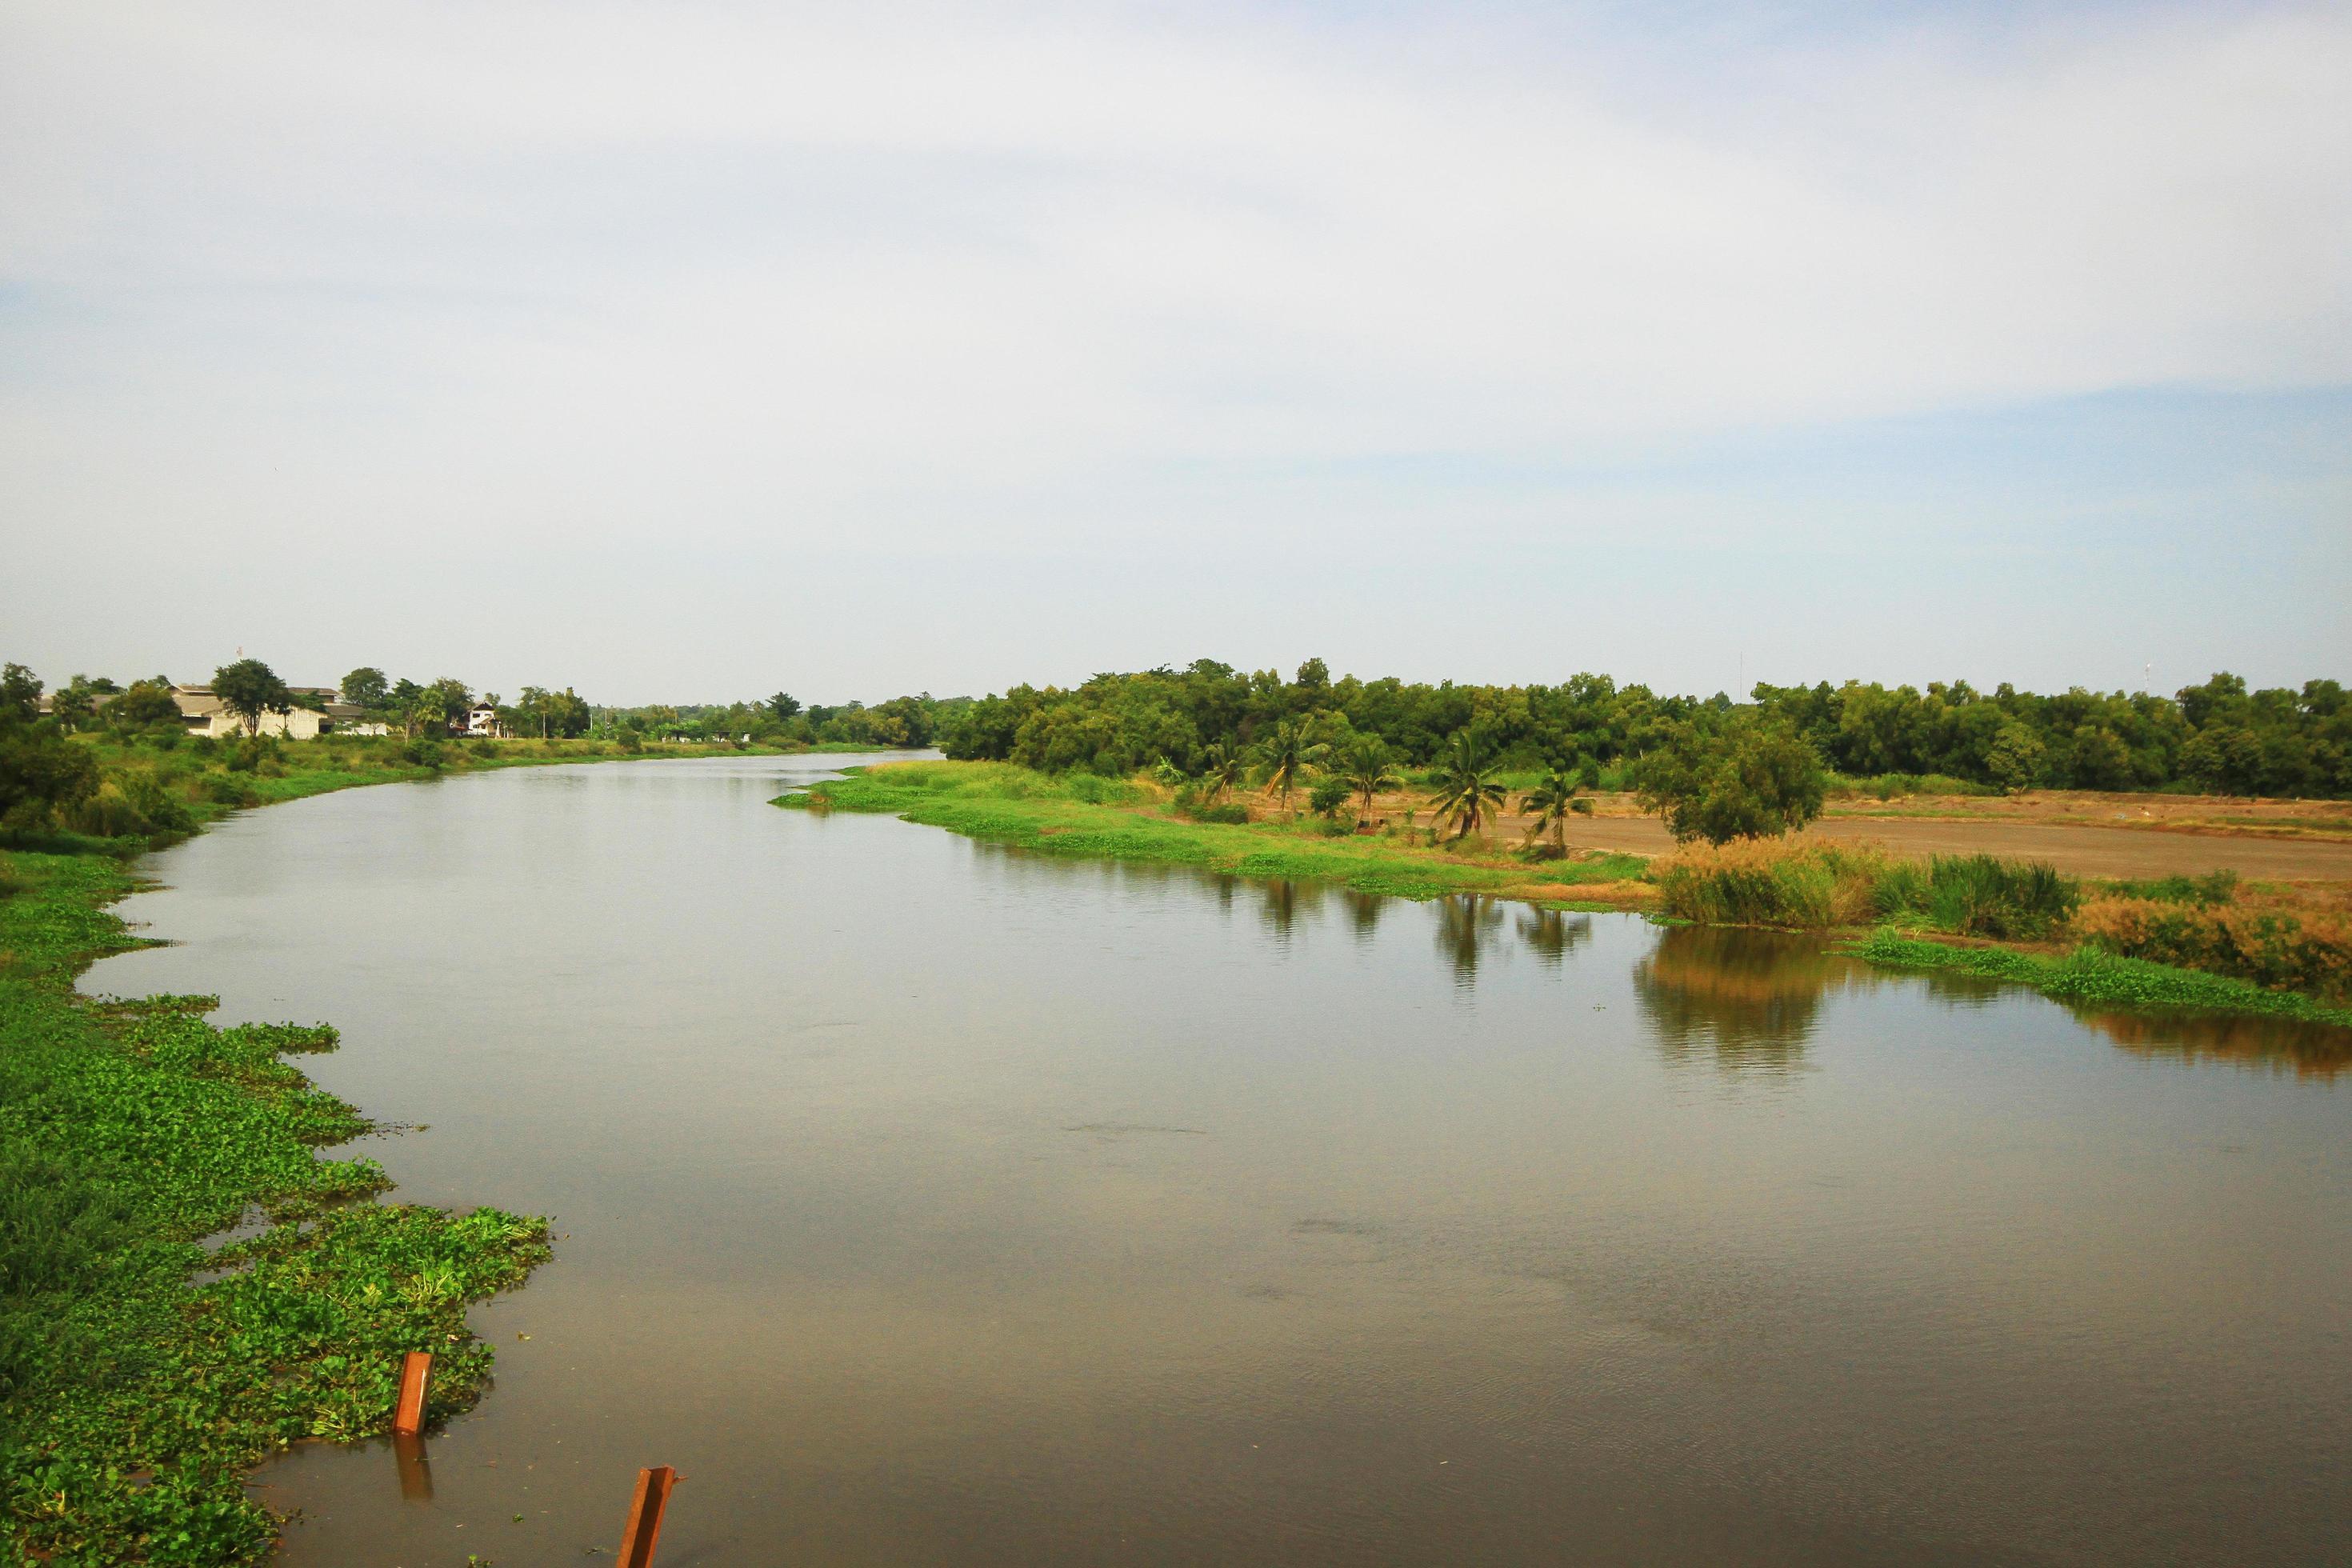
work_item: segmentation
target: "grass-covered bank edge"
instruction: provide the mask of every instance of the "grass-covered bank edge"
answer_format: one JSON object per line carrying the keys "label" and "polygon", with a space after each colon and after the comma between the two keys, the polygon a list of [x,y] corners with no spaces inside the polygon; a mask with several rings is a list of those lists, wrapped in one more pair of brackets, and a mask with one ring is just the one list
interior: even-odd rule
{"label": "grass-covered bank edge", "polygon": [[909,762],[861,770],[778,797],[772,804],[788,808],[892,815],[969,837],[1058,856],[1183,865],[1254,879],[1321,881],[1417,900],[1464,893],[1521,899],[1552,908],[1621,909],[1616,893],[1641,900],[1641,857],[1606,854],[1583,859],[1521,861],[1508,855],[1449,853],[1393,835],[1327,835],[1314,820],[1240,824],[1185,820],[1157,814],[1140,785],[1080,773],[1045,775],[1009,763]]}
{"label": "grass-covered bank edge", "polygon": [[[400,1355],[415,1348],[436,1352],[428,1413],[436,1421],[466,1407],[487,1387],[492,1352],[466,1330],[466,1306],[520,1283],[551,1252],[544,1221],[486,1208],[464,1214],[370,1201],[392,1184],[372,1159],[322,1160],[315,1151],[373,1130],[357,1110],[314,1088],[283,1056],[334,1048],[333,1028],[318,1025],[209,1026],[210,996],[97,1003],[76,994],[74,978],[98,957],[143,945],[107,907],[140,886],[124,858],[175,833],[141,841],[39,835],[65,853],[0,849],[0,1537],[9,1563],[244,1563],[268,1556],[278,1524],[243,1488],[251,1466],[300,1438],[351,1439],[387,1430]],[[650,748],[639,753],[503,749],[443,767],[306,768],[299,744],[283,749],[295,764],[249,780],[263,803],[478,768],[735,752],[736,746]],[[257,1220],[259,1234],[208,1256],[200,1239]]]}
{"label": "grass-covered bank edge", "polygon": [[2242,980],[2118,956],[2086,946],[2059,956],[1994,946],[1959,946],[1907,936],[1884,926],[1845,950],[1878,966],[1896,970],[1951,972],[2024,985],[2061,1002],[2129,1009],[2179,1009],[2278,1017],[2286,1020],[2352,1028],[2352,1008],[2331,1007],[2298,993],[2268,990]]}
{"label": "grass-covered bank edge", "polygon": [[[2063,955],[1930,940],[1916,927],[1950,914],[1941,906],[1957,902],[1964,933],[1988,912],[1975,904],[1998,893],[1991,913],[2041,915],[2033,928],[2006,934],[2038,936],[2056,914],[2033,868],[1958,862],[1929,868],[1885,864],[1882,856],[1830,846],[1690,851],[1656,865],[1626,854],[1522,866],[1458,858],[1406,835],[1325,837],[1297,823],[1223,824],[1183,820],[1162,813],[1143,785],[1086,774],[1045,775],[1004,763],[899,763],[852,773],[779,798],[778,806],[897,815],[906,820],[1047,854],[1192,865],[1251,879],[1331,880],[1365,891],[1423,900],[1464,893],[1521,899],[1550,908],[1641,910],[1664,899],[1651,919],[1843,931],[1847,952],[1887,969],[1949,969],[2031,986],[2055,999],[2130,1008],[2189,1009],[2352,1026],[2352,1010],[2238,979],[2084,948]],[[1752,909],[1675,895],[1696,862],[1702,886],[1761,879],[1773,885]],[[1793,907],[1787,883],[1797,873],[1823,873],[1793,901],[1821,906],[1799,921],[1773,918]],[[1873,900],[1898,884],[1909,919],[1886,920]],[[1851,862],[1870,874],[1842,889],[1830,875]],[[1993,869],[2021,887],[1988,889],[1972,885]],[[1766,863],[1755,868],[1711,864],[1745,859]]]}

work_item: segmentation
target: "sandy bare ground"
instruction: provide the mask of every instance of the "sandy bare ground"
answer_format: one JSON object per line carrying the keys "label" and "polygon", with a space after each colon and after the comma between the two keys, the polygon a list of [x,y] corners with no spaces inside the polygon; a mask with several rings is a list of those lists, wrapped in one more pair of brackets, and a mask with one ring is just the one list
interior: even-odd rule
{"label": "sandy bare ground", "polygon": [[[1987,853],[2005,858],[2043,860],[2074,876],[2137,879],[2234,870],[2253,880],[2352,880],[2352,842],[2205,835],[2088,825],[1887,817],[1827,817],[1808,830],[1812,837],[1843,842],[1874,841],[1895,854],[1916,857]],[[1601,817],[1571,824],[1566,836],[1570,846],[1654,855],[1672,850],[1673,839],[1656,818]]]}

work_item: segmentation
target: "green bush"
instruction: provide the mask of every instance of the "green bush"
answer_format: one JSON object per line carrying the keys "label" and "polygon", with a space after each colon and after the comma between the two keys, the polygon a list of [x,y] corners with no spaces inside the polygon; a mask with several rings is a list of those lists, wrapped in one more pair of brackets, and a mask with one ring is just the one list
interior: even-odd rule
{"label": "green bush", "polygon": [[1880,875],[1874,893],[1879,914],[1890,918],[1913,917],[1950,933],[2001,939],[2029,939],[2047,936],[2066,923],[2081,902],[2081,885],[2045,863],[2004,861],[1986,854],[1970,857],[1937,857],[1924,868],[1914,863],[1893,863]]}
{"label": "green bush", "polygon": [[207,798],[215,804],[235,807],[250,807],[260,804],[261,796],[252,784],[236,776],[225,773],[212,773],[203,776],[202,787]]}
{"label": "green bush", "polygon": [[2235,870],[2219,870],[2201,877],[2175,876],[2144,880],[2118,880],[2106,884],[2101,891],[2112,896],[2206,907],[2228,906],[2236,897],[2240,878]]}

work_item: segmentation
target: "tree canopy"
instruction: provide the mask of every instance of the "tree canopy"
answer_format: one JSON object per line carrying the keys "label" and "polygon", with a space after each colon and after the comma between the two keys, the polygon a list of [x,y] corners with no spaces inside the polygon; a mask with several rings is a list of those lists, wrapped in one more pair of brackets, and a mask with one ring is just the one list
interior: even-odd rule
{"label": "tree canopy", "polygon": [[215,669],[212,684],[214,694],[226,710],[242,721],[248,734],[255,733],[264,714],[289,712],[296,704],[284,681],[262,660],[247,658]]}

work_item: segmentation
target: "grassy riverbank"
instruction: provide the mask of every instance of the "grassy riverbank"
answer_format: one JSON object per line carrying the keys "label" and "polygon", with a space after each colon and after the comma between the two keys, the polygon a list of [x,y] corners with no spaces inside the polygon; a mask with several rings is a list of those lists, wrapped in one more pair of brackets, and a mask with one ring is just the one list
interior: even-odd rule
{"label": "grassy riverbank", "polygon": [[2063,954],[2045,954],[1992,946],[1958,946],[1909,937],[1882,927],[1850,950],[1875,965],[1892,969],[1956,973],[2025,985],[2056,1000],[2082,1005],[2133,1009],[2163,1008],[2257,1016],[2352,1028],[2352,1008],[2330,1006],[2299,993],[2264,989],[2242,980],[2120,956],[2086,945]]}
{"label": "grassy riverbank", "polygon": [[268,738],[221,741],[168,735],[127,740],[101,733],[74,737],[95,756],[102,783],[96,795],[60,810],[57,833],[16,833],[12,847],[131,853],[192,832],[230,812],[367,784],[419,780],[504,768],[634,759],[790,753],[811,748],[742,746],[723,742],[627,742],[588,739],[409,741],[397,737],[331,736],[292,742]]}
{"label": "grassy riverbank", "polygon": [[[436,1354],[428,1410],[437,1419],[466,1406],[487,1386],[492,1352],[466,1331],[466,1305],[519,1283],[550,1253],[543,1222],[488,1208],[465,1215],[370,1200],[392,1185],[374,1161],[321,1159],[314,1151],[371,1130],[358,1110],[315,1089],[284,1057],[334,1048],[335,1031],[319,1025],[210,1026],[208,996],[97,1004],[76,994],[74,978],[96,958],[142,944],[106,907],[136,889],[127,858],[237,809],[366,784],[512,766],[735,752],[731,745],[622,745],[594,742],[408,742],[394,738],[160,745],[92,738],[103,786],[57,826],[16,830],[0,852],[0,1539],[7,1563],[244,1563],[268,1556],[277,1522],[244,1492],[244,1474],[268,1455],[305,1437],[347,1439],[387,1430],[400,1356],[415,1348]],[[245,1239],[208,1254],[201,1241],[235,1226]]]}
{"label": "grassy riverbank", "polygon": [[[549,1251],[542,1222],[484,1208],[467,1215],[364,1201],[391,1184],[373,1161],[320,1159],[313,1150],[369,1130],[358,1111],[311,1087],[283,1056],[333,1048],[335,1032],[321,1026],[210,1026],[210,997],[163,997],[101,1005],[77,997],[72,978],[95,958],[140,944],[104,906],[133,889],[128,869],[107,856],[9,853],[0,858],[9,891],[0,901],[0,1514],[12,1562],[226,1563],[259,1561],[275,1541],[275,1521],[244,1494],[242,1474],[268,1454],[305,1436],[349,1438],[387,1429],[399,1355],[418,1347],[436,1352],[432,1407],[443,1415],[468,1404],[487,1381],[491,1352],[465,1331],[465,1305],[520,1281]],[[243,1221],[257,1234],[207,1258],[198,1240]]]}
{"label": "grassy riverbank", "polygon": [[1424,835],[1404,832],[1332,836],[1311,816],[1238,823],[1192,821],[1175,816],[1163,794],[1144,784],[1079,773],[1047,775],[1006,763],[908,762],[865,771],[777,800],[785,807],[890,814],[971,837],[1055,855],[1189,865],[1252,878],[1328,881],[1370,892],[1419,900],[1467,892],[1508,897],[1559,907],[1622,907],[1647,897],[1638,880],[1645,863],[1638,857],[1613,855],[1563,860],[1524,860],[1507,847],[1481,841],[1457,850],[1429,846]]}
{"label": "grassy riverbank", "polygon": [[1654,861],[1625,854],[1535,861],[1506,843],[1440,847],[1411,829],[1328,837],[1319,819],[1277,814],[1245,823],[1188,820],[1169,794],[1147,782],[1072,773],[1051,776],[1003,763],[887,763],[779,799],[785,807],[878,813],[1053,855],[1187,864],[1252,878],[1319,880],[1416,900],[1470,893],[1520,899],[1554,907],[1643,909],[1688,922],[1844,932],[1860,956],[1892,968],[1947,968],[2030,985],[2061,1000],[2129,1007],[2189,1008],[2352,1026],[2345,993],[2352,969],[2352,942],[2326,894],[2242,887],[2232,876],[2086,885],[2040,866],[1973,856],[1899,861],[1874,848],[1790,838],[1688,848]]}

